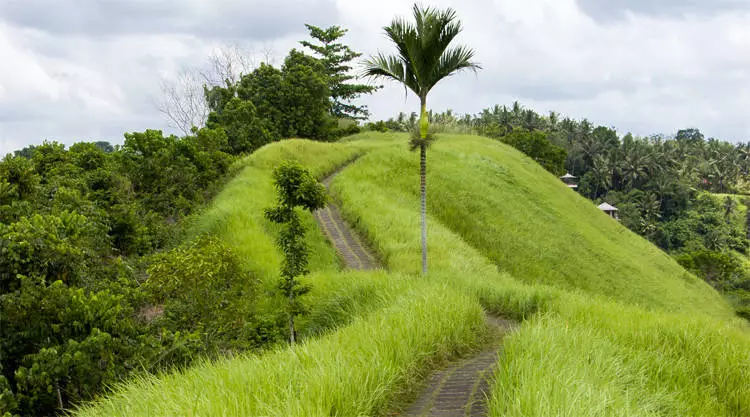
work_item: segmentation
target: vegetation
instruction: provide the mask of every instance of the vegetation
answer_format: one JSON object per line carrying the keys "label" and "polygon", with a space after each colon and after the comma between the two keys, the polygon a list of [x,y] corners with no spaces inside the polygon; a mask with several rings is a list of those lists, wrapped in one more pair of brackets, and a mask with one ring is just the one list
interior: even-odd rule
{"label": "vegetation", "polygon": [[307,41],[299,42],[304,46],[312,50],[323,63],[328,80],[330,92],[332,116],[338,118],[363,119],[368,117],[369,113],[366,106],[352,104],[352,101],[362,95],[376,91],[378,87],[364,84],[354,84],[347,82],[355,78],[350,73],[352,69],[351,62],[362,55],[353,51],[348,46],[336,42],[346,34],[347,30],[337,26],[333,26],[324,29],[311,25],[306,25],[312,38],[317,44]]}
{"label": "vegetation", "polygon": [[[675,257],[730,298],[738,312],[746,313],[750,307],[747,289],[750,285],[750,271],[746,267],[748,254],[748,226],[745,199],[740,193],[747,192],[748,144],[735,145],[711,138],[706,140],[698,129],[683,129],[670,139],[660,136],[637,138],[630,134],[620,136],[611,128],[593,125],[586,119],[580,121],[560,117],[555,111],[545,116],[525,108],[516,102],[511,107],[495,106],[475,115],[458,116],[449,111],[440,114],[427,113],[437,132],[473,132],[498,139],[518,149],[558,176],[566,171],[578,177],[578,191],[598,203],[605,201],[616,206],[622,223],[631,230],[645,237]],[[377,129],[408,132],[415,127],[416,114],[400,116],[377,124]],[[716,268],[734,268],[731,278],[725,274],[720,280],[705,274]],[[688,260],[694,257],[713,260],[710,268],[693,268]],[[743,264],[739,270],[730,264]]]}
{"label": "vegetation", "polygon": [[364,74],[370,77],[390,79],[401,83],[416,94],[421,102],[419,137],[412,141],[412,147],[420,149],[421,226],[422,236],[422,274],[427,274],[426,183],[426,151],[429,144],[427,110],[426,105],[427,95],[439,81],[462,70],[476,70],[480,68],[478,64],[471,61],[474,55],[474,50],[463,46],[449,47],[462,28],[453,9],[438,10],[414,4],[413,11],[415,23],[411,23],[399,18],[393,20],[392,24],[384,28],[387,35],[399,51],[398,55],[387,56],[382,53],[366,61]]}
{"label": "vegetation", "polygon": [[308,248],[304,241],[306,231],[295,208],[300,207],[310,212],[323,208],[326,201],[326,192],[324,186],[316,181],[304,167],[295,162],[284,162],[274,170],[274,181],[278,194],[278,205],[265,211],[266,218],[275,223],[283,224],[284,226],[277,239],[277,245],[280,252],[284,254],[281,269],[281,281],[279,285],[288,301],[287,312],[289,323],[289,335],[290,343],[294,344],[296,336],[294,318],[305,311],[298,298],[309,291],[309,287],[301,285],[297,278],[308,273]]}
{"label": "vegetation", "polygon": [[[253,240],[274,255],[266,258],[250,256],[227,239],[218,239],[210,215],[198,214],[232,175],[259,158],[241,161],[238,156],[282,137],[298,135],[324,140],[341,134],[329,114],[333,102],[325,62],[292,50],[280,70],[264,64],[250,74],[226,80],[224,86],[205,90],[212,110],[205,127],[194,127],[186,137],[166,136],[156,130],[126,133],[123,146],[113,146],[105,142],[75,144],[68,149],[54,141],[32,146],[5,157],[0,164],[0,351],[0,414],[51,415],[97,396],[103,388],[130,376],[190,365],[196,358],[212,358],[266,348],[285,339],[289,313],[267,283],[277,275],[280,259],[272,245],[279,231],[263,218],[263,209],[274,202],[267,170],[257,180],[260,188],[252,190],[254,202],[262,204],[252,218],[256,228],[234,230],[246,234],[239,241]],[[305,242],[321,254],[309,265],[311,270],[338,268],[338,261],[319,233]],[[323,169],[333,169],[351,157],[347,150],[325,155],[322,149],[309,153]],[[313,310],[312,326],[319,332],[335,323]],[[313,224],[311,217],[301,217],[299,228]]]}
{"label": "vegetation", "polygon": [[[184,372],[135,380],[106,399],[79,412],[84,415],[216,413],[306,415],[354,414],[383,415],[402,405],[431,366],[479,346],[487,336],[480,309],[526,320],[520,331],[507,339],[492,400],[494,416],[511,413],[543,416],[569,410],[567,415],[589,415],[594,406],[607,399],[612,414],[642,414],[665,409],[668,415],[741,415],[747,411],[750,340],[747,327],[732,319],[731,309],[712,288],[688,273],[652,245],[618,225],[519,152],[496,142],[476,137],[445,136],[433,147],[439,192],[430,200],[433,207],[447,207],[455,200],[479,203],[472,222],[459,210],[431,210],[430,227],[435,238],[431,256],[433,270],[428,280],[413,278],[419,273],[420,241],[414,209],[419,203],[419,189],[407,178],[409,154],[403,145],[406,135],[368,133],[335,145],[294,140],[264,148],[246,160],[247,169],[216,199],[224,214],[215,206],[205,215],[228,223],[217,229],[229,234],[238,224],[231,219],[249,212],[236,202],[252,201],[255,177],[268,188],[257,197],[273,202],[272,169],[290,155],[319,176],[356,154],[363,155],[335,178],[331,190],[345,214],[377,249],[390,272],[342,273],[325,266],[304,279],[316,284],[307,296],[312,312],[301,321],[301,333],[322,337],[263,354],[201,364]],[[520,268],[511,275],[507,267],[536,262],[537,246],[517,246],[501,264],[488,255],[496,242],[528,240],[543,234],[546,248],[563,247],[575,240],[577,252],[590,253],[594,261],[559,266],[554,259],[547,260],[547,273],[538,276]],[[562,226],[550,232],[548,223],[526,220],[524,230],[495,226],[507,216],[519,223],[526,207],[545,201],[539,212],[552,213]],[[578,285],[550,273],[569,268],[591,279]],[[324,246],[311,250],[312,264],[327,265],[330,248]],[[486,177],[467,192],[446,182]],[[548,353],[553,354],[549,367],[538,364]],[[271,236],[263,232],[257,235],[273,248]],[[581,381],[581,385],[552,383],[561,380]],[[250,255],[248,238],[239,244]],[[665,344],[673,346],[661,362]],[[343,326],[334,331],[320,331],[333,325]],[[576,225],[593,224],[579,233]],[[640,261],[630,270],[627,259]],[[610,390],[597,389],[602,384],[612,384]],[[184,401],[185,396],[198,399],[194,404]],[[674,370],[665,375],[664,362]]]}
{"label": "vegetation", "polygon": [[[725,291],[740,315],[750,316],[746,201],[735,194],[746,188],[745,147],[704,139],[698,130],[681,130],[674,139],[619,137],[613,130],[513,106],[491,108],[474,117],[426,112],[426,96],[439,80],[463,69],[477,69],[471,48],[449,46],[462,28],[452,12],[414,6],[414,23],[396,19],[385,29],[399,55],[371,57],[365,74],[399,81],[420,97],[419,130],[416,114],[369,125],[372,130],[412,132],[411,149],[420,148],[420,187],[409,180],[408,134],[370,132],[329,144],[302,139],[271,143],[294,135],[326,142],[359,129],[350,121],[367,111],[349,102],[371,87],[349,84],[348,63],[359,55],[337,41],[346,30],[308,26],[314,42],[303,42],[318,58],[292,49],[280,69],[266,64],[204,88],[208,120],[180,139],[154,130],[126,134],[122,147],[100,142],[64,146],[50,141],[7,156],[0,163],[0,410],[4,416],[68,413],[84,416],[153,415],[389,415],[403,407],[433,368],[478,349],[493,336],[484,321],[487,312],[521,320],[521,329],[507,337],[490,400],[492,416],[607,415],[741,416],[750,414],[750,327],[716,290]],[[325,190],[315,181],[349,163],[331,184],[342,213],[383,259],[386,269],[373,272],[341,271],[340,262],[310,214],[325,203]],[[437,132],[443,137],[431,147],[434,187],[427,216],[426,150]],[[602,213],[588,199],[620,205],[621,224]],[[580,177],[582,196],[568,189],[556,176],[566,170]],[[431,229],[431,275],[427,275],[426,227]],[[489,138],[444,133],[450,131],[479,132]],[[350,118],[346,128],[336,118]]]}
{"label": "vegetation", "polygon": [[[166,247],[176,233],[175,220],[183,218],[210,197],[228,171],[232,156],[216,150],[226,137],[222,131],[203,129],[186,138],[164,137],[160,131],[127,134],[124,146],[115,148],[82,142],[67,149],[52,141],[23,150],[16,156],[6,156],[0,164],[3,195],[0,208],[0,355],[3,391],[0,411],[40,416],[92,397],[105,385],[110,384],[133,372],[187,363],[191,354],[215,349],[213,339],[203,338],[198,330],[185,328],[168,320],[187,311],[172,304],[150,306],[148,300],[159,298],[155,286],[143,285],[141,256]],[[231,256],[216,258],[216,273],[239,280],[231,269]],[[211,257],[221,251],[218,245],[201,245],[199,254]],[[189,270],[196,265],[182,263],[187,280],[207,272]],[[153,312],[166,312],[164,321],[154,320]],[[191,311],[205,321],[204,310]]]}

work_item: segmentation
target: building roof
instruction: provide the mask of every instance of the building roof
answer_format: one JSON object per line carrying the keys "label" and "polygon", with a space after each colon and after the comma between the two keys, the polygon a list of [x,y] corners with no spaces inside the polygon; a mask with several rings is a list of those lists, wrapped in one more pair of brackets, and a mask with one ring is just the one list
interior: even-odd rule
{"label": "building roof", "polygon": [[563,176],[559,178],[562,179],[575,179],[578,178],[574,176],[568,173],[567,173]]}
{"label": "building roof", "polygon": [[615,207],[605,202],[598,206],[599,209],[603,211],[617,211],[619,210]]}

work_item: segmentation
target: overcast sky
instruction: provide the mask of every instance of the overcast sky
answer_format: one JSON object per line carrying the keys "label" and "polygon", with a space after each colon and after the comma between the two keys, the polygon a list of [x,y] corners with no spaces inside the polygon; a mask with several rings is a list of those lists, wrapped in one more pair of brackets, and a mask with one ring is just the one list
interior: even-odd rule
{"label": "overcast sky", "polygon": [[[699,127],[706,135],[732,141],[750,141],[750,0],[442,0],[428,3],[455,8],[466,29],[459,39],[474,48],[484,69],[477,74],[461,74],[440,83],[429,98],[428,107],[439,111],[450,108],[459,113],[475,113],[494,104],[509,104],[516,100],[540,112],[556,111],[635,134],[672,133],[683,127]],[[0,154],[48,139],[69,144],[80,140],[105,140],[121,144],[123,132],[153,128],[173,131],[153,104],[160,98],[160,80],[176,76],[181,68],[202,65],[213,49],[234,43],[254,52],[271,51],[279,62],[290,48],[306,36],[304,22],[322,26],[338,24],[350,30],[345,41],[363,54],[392,51],[381,30],[396,15],[409,15],[411,2],[395,0],[362,1],[341,0],[0,0]],[[397,86],[391,85],[364,100],[378,119],[417,110],[418,103]]]}

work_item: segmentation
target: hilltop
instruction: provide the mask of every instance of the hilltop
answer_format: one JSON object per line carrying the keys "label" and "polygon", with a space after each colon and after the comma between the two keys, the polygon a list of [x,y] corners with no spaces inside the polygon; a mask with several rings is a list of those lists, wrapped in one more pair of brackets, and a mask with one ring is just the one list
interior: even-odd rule
{"label": "hilltop", "polygon": [[277,230],[264,220],[262,210],[274,201],[270,172],[283,159],[294,158],[321,178],[350,162],[332,181],[331,192],[343,215],[382,259],[386,269],[372,272],[345,272],[311,216],[305,218],[313,251],[312,274],[306,278],[313,290],[306,300],[311,311],[301,328],[305,342],[293,348],[282,346],[264,353],[200,364],[184,371],[131,381],[100,401],[79,411],[77,415],[285,415],[383,415],[403,407],[430,371],[442,363],[480,349],[490,335],[483,318],[486,311],[523,321],[518,331],[506,339],[495,377],[489,408],[492,416],[607,415],[746,415],[750,408],[749,332],[720,295],[650,243],[618,224],[523,154],[495,140],[472,136],[442,135],[428,153],[428,181],[430,274],[419,277],[418,158],[407,150],[407,135],[365,133],[334,144],[291,139],[266,146],[238,163],[238,173],[194,225],[190,238],[208,233],[219,237],[243,258],[243,267],[271,289],[281,260],[272,243]]}

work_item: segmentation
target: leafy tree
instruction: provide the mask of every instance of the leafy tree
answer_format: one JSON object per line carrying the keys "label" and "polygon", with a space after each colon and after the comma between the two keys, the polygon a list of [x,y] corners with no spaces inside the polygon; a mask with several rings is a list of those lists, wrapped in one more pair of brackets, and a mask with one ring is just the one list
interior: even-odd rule
{"label": "leafy tree", "polygon": [[281,280],[280,287],[288,300],[288,318],[290,343],[295,343],[296,336],[295,332],[294,317],[305,311],[298,298],[309,290],[298,281],[297,277],[308,273],[308,249],[304,241],[305,227],[301,222],[297,211],[298,207],[311,212],[324,207],[327,198],[325,189],[305,168],[294,162],[287,162],[282,164],[274,170],[273,176],[278,195],[278,203],[276,207],[266,209],[265,215],[268,220],[284,225],[277,241],[277,245],[284,255],[281,268]]}
{"label": "leafy tree", "polygon": [[282,68],[282,85],[283,99],[281,108],[284,115],[284,123],[281,130],[283,137],[299,137],[326,140],[332,127],[332,121],[329,116],[330,108],[330,92],[324,66],[319,61],[296,50],[292,50],[287,57]]}
{"label": "leafy tree", "polygon": [[227,147],[227,151],[232,154],[237,154],[248,153],[278,138],[266,127],[266,123],[257,116],[255,107],[251,101],[243,100],[237,97],[233,97],[224,107],[221,112],[214,112],[210,113],[207,121],[207,127],[210,129],[223,128],[228,139]]}
{"label": "leafy tree", "polygon": [[153,323],[172,329],[178,329],[198,335],[203,351],[210,352],[256,348],[275,341],[280,337],[283,324],[276,316],[263,314],[257,310],[258,280],[242,270],[240,258],[218,238],[211,236],[202,236],[193,242],[154,256],[148,269],[148,280],[142,285],[152,306],[150,311],[154,312]]}
{"label": "leafy tree", "polygon": [[270,65],[263,63],[251,73],[242,77],[237,89],[237,94],[240,99],[251,101],[255,107],[257,116],[265,122],[270,135],[275,139],[280,139],[282,136],[283,126],[285,122],[285,110],[282,104],[284,101],[284,91],[282,87],[283,79],[282,71]]}
{"label": "leafy tree", "polygon": [[353,51],[346,45],[336,42],[346,34],[347,30],[337,26],[332,26],[324,29],[306,24],[309,34],[317,44],[307,41],[299,42],[304,46],[314,51],[324,65],[330,91],[330,98],[332,102],[331,113],[334,117],[361,119],[367,118],[369,114],[366,106],[358,106],[351,104],[351,101],[364,94],[369,94],[377,90],[377,86],[347,83],[355,77],[349,73],[352,69],[350,63],[362,54]]}
{"label": "leafy tree", "polygon": [[133,318],[133,308],[124,294],[116,294],[108,290],[88,293],[81,288],[70,287],[61,281],[48,283],[43,279],[19,276],[20,284],[17,289],[0,295],[0,316],[4,322],[0,329],[0,359],[3,369],[14,370],[9,381],[15,392],[12,410],[25,415],[50,415],[53,411],[68,407],[73,403],[91,399],[105,385],[112,384],[139,368],[141,364],[150,362],[160,350],[159,340],[145,334],[144,329],[138,328]]}
{"label": "leafy tree", "polygon": [[4,194],[12,199],[23,200],[27,200],[33,197],[37,190],[37,186],[40,180],[33,163],[27,158],[20,156],[16,156],[6,155],[0,166],[0,176],[7,185],[7,189]]}
{"label": "leafy tree", "polygon": [[330,116],[331,103],[329,86],[325,68],[321,61],[293,49],[286,58],[280,70],[264,64],[249,74],[243,75],[238,84],[231,84],[226,87],[216,87],[205,92],[212,111],[209,115],[207,126],[213,129],[224,128],[229,138],[230,147],[229,151],[235,154],[251,152],[265,144],[281,138],[300,137],[328,141],[335,122]]}
{"label": "leafy tree", "polygon": [[518,129],[503,137],[502,141],[516,148],[532,158],[546,169],[556,175],[562,175],[565,169],[564,165],[566,154],[565,150],[552,144],[547,138],[547,133],[540,131],[535,131],[531,132],[524,129]]}
{"label": "leafy tree", "polygon": [[414,92],[419,97],[421,109],[419,139],[416,144],[420,151],[421,230],[422,244],[422,273],[427,274],[426,190],[426,152],[428,145],[428,121],[426,103],[428,94],[439,81],[457,72],[464,70],[476,70],[481,67],[472,60],[475,51],[464,46],[449,46],[462,29],[460,22],[452,9],[439,10],[428,7],[424,8],[415,4],[413,8],[414,24],[398,17],[390,25],[384,28],[388,38],[395,44],[399,54],[387,56],[381,53],[366,61],[365,76],[395,80]]}
{"label": "leafy tree", "polygon": [[51,281],[60,280],[68,284],[80,285],[87,265],[95,254],[91,249],[97,246],[95,243],[97,238],[96,225],[80,214],[63,212],[58,215],[35,215],[23,218],[19,221],[8,226],[0,226],[0,293],[18,289],[18,275],[44,277]]}
{"label": "leafy tree", "polygon": [[684,267],[702,278],[716,288],[720,289],[724,286],[745,278],[745,269],[741,259],[728,253],[706,250],[702,249],[694,252],[684,253],[676,256],[676,260]]}

